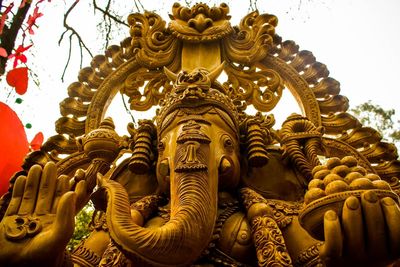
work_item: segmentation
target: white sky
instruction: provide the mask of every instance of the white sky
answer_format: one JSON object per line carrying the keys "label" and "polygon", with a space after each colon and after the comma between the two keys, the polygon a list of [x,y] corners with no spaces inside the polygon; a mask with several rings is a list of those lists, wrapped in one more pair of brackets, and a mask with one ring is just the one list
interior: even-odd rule
{"label": "white sky", "polygon": [[[393,108],[400,114],[398,102],[400,98],[399,68],[400,55],[397,51],[400,46],[400,1],[396,0],[301,0],[259,0],[256,5],[260,11],[277,15],[279,22],[276,31],[284,40],[294,40],[302,50],[312,51],[317,60],[327,65],[331,76],[341,83],[341,94],[348,97],[352,107],[369,100],[388,109]],[[28,56],[30,65],[38,75],[41,83],[39,89],[31,83],[26,95],[22,96],[24,101],[21,105],[14,104],[17,95],[8,89],[4,81],[1,82],[0,100],[10,105],[17,113],[24,124],[30,122],[33,127],[27,131],[29,141],[37,131],[43,131],[46,138],[54,134],[54,123],[59,117],[59,104],[67,95],[67,86],[76,79],[79,69],[78,54],[75,50],[74,61],[69,68],[64,84],[59,80],[66,60],[67,42],[59,48],[57,44],[62,28],[62,15],[66,8],[62,2],[51,1],[43,12],[44,16],[37,20],[39,27],[34,38],[33,56]],[[101,50],[101,44],[96,38],[96,24],[91,18],[93,13],[83,11],[84,7],[77,9],[69,24],[76,26],[84,39],[92,48]],[[248,13],[248,1],[231,1],[230,8],[232,17],[231,22],[235,26],[243,16]],[[165,1],[154,5],[156,1],[142,0],[143,5],[150,10],[156,9],[165,19],[174,1]],[[282,109],[293,111],[291,102]],[[119,123],[118,129],[125,128],[126,121]],[[91,59],[85,58],[83,66],[89,65]],[[118,44],[122,37],[112,42]],[[218,4],[223,1],[210,1]],[[85,5],[84,0],[79,5]],[[114,106],[122,105],[118,102]],[[118,111],[124,113],[123,108]]]}

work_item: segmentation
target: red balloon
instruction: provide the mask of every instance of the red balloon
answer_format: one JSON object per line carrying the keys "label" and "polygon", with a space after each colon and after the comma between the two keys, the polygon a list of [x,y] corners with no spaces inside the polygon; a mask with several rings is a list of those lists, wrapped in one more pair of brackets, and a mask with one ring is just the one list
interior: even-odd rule
{"label": "red balloon", "polygon": [[7,192],[9,185],[9,180],[15,172],[20,171],[24,158],[29,151],[29,145],[23,125],[16,113],[7,105],[1,102],[0,103],[0,177],[0,196]]}

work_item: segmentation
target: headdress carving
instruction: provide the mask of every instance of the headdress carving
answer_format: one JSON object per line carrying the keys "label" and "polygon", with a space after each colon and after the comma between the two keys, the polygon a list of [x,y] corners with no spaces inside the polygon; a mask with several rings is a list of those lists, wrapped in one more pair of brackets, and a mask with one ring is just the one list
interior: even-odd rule
{"label": "headdress carving", "polygon": [[160,133],[163,129],[166,116],[179,108],[192,108],[205,107],[207,110],[213,107],[217,107],[225,111],[230,117],[234,125],[234,129],[238,130],[239,118],[237,109],[231,100],[221,88],[219,89],[215,86],[217,78],[222,71],[224,66],[224,62],[218,67],[210,72],[203,68],[198,68],[190,72],[182,71],[177,75],[166,68],[164,70],[169,79],[174,79],[173,89],[166,96],[164,100],[160,102],[160,108],[157,119],[157,123],[160,128]]}

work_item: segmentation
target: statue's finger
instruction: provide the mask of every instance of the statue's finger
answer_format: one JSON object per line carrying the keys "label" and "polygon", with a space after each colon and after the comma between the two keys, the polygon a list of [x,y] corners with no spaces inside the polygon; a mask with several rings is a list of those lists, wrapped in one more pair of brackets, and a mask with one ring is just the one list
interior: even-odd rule
{"label": "statue's finger", "polygon": [[16,180],[13,187],[12,197],[10,201],[9,205],[5,214],[7,216],[16,215],[20,206],[24,191],[26,180],[26,176],[19,176]]}
{"label": "statue's finger", "polygon": [[343,209],[342,216],[342,223],[344,234],[346,250],[347,255],[357,260],[361,260],[365,257],[364,234],[363,219],[361,205],[359,201],[356,197],[353,196],[346,199]]}
{"label": "statue's finger", "polygon": [[56,213],[58,204],[61,197],[63,195],[69,190],[69,177],[66,175],[61,175],[57,180],[57,182],[56,191],[54,195],[54,199],[52,204],[51,213]]}
{"label": "statue's finger", "polygon": [[76,193],[72,191],[68,191],[60,199],[56,214],[55,220],[52,227],[51,232],[52,232],[52,236],[56,239],[55,242],[59,242],[65,245],[72,236],[74,229],[75,219]]}
{"label": "statue's finger", "polygon": [[330,210],[325,213],[324,218],[324,234],[325,240],[324,244],[320,247],[320,255],[323,260],[328,263],[336,260],[340,258],[342,254],[343,242],[341,228],[341,226],[337,215],[334,211]]}
{"label": "statue's finger", "polygon": [[370,257],[377,259],[386,257],[387,253],[386,238],[385,225],[385,221],[379,200],[379,199],[375,192],[371,191],[368,191],[362,194],[361,199],[362,206],[366,231],[367,243],[367,252]]}
{"label": "statue's finger", "polygon": [[395,201],[391,197],[386,197],[381,200],[381,204],[383,212],[385,217],[388,234],[388,238],[390,246],[390,251],[392,256],[396,257],[400,257],[400,211],[399,207]]}
{"label": "statue's finger", "polygon": [[45,166],[42,173],[42,176],[39,188],[35,213],[39,215],[48,214],[51,210],[52,206],[52,202],[54,195],[56,187],[57,177],[57,170],[55,164],[52,162],[48,162]]}
{"label": "statue's finger", "polygon": [[77,206],[77,212],[85,205],[88,200],[88,196],[86,182],[86,181],[81,180],[83,181],[79,181],[75,188],[75,191],[77,195],[77,202],[76,200]]}
{"label": "statue's finger", "polygon": [[26,179],[25,188],[22,200],[18,214],[23,215],[29,214],[33,213],[36,201],[37,193],[39,186],[42,170],[41,166],[39,165],[35,165],[31,167],[29,171]]}

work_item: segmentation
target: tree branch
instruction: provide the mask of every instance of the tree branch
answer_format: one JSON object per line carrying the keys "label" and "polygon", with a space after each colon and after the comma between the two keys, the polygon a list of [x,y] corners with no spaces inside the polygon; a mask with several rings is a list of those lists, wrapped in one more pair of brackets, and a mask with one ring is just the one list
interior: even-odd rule
{"label": "tree branch", "polygon": [[68,58],[62,75],[61,80],[64,81],[64,77],[65,73],[70,61],[71,55],[72,37],[74,36],[77,38],[81,56],[80,60],[80,64],[82,67],[83,55],[83,50],[85,50],[93,59],[93,55],[90,50],[85,43],[78,32],[72,27],[67,23],[67,20],[69,15],[79,2],[80,1],[75,1],[70,7],[64,15],[63,25],[65,29],[65,30],[61,35],[59,40],[58,42],[59,46],[63,40],[66,33],[70,32],[69,37],[69,46],[70,44]]}
{"label": "tree branch", "polygon": [[98,6],[96,0],[93,0],[93,3],[94,9],[99,11],[103,14],[104,20],[107,17],[118,23],[126,26],[129,27],[129,25],[120,18],[115,15],[111,14],[110,11],[111,0],[108,0],[107,4],[106,9],[102,9],[102,8]]}
{"label": "tree branch", "polygon": [[142,11],[144,11],[145,10],[143,5],[140,0],[134,0],[134,3],[138,12],[140,12],[140,7],[139,9],[138,3],[141,7]]}
{"label": "tree branch", "polygon": [[[11,54],[15,46],[15,42],[22,25],[31,6],[30,2],[26,2],[25,6],[21,8],[18,8],[17,14],[13,15],[13,19],[11,24],[9,28],[5,26],[4,25],[3,33],[0,37],[1,45],[7,52],[7,54]],[[4,74],[7,63],[8,58],[0,57],[0,76]]]}
{"label": "tree branch", "polygon": [[111,9],[112,4],[112,0],[107,0],[106,4],[104,8],[99,6],[96,0],[92,0],[92,1],[94,12],[98,11],[102,14],[103,18],[103,19],[98,25],[98,26],[104,34],[105,43],[103,47],[107,48],[111,39],[112,28],[114,23],[118,25],[122,25],[128,27],[130,26],[125,22],[123,20],[121,16],[115,14]]}

